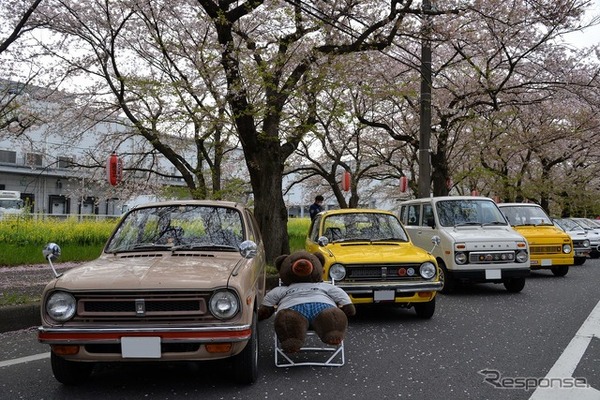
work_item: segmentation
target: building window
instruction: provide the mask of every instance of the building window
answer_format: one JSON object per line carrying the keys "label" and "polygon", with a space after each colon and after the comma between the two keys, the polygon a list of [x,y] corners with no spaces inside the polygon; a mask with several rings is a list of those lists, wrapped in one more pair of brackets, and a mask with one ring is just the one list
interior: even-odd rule
{"label": "building window", "polygon": [[59,156],[58,159],[58,168],[66,169],[74,167],[73,166],[73,157]]}
{"label": "building window", "polygon": [[42,154],[36,153],[27,153],[26,156],[25,162],[27,166],[38,167],[44,166],[43,165],[43,158]]}
{"label": "building window", "polygon": [[16,164],[16,151],[0,150],[0,163],[5,163]]}

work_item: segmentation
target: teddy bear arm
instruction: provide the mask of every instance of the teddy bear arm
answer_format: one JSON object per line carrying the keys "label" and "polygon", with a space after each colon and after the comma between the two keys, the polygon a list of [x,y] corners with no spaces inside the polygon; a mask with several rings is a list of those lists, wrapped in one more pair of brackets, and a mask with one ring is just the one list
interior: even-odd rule
{"label": "teddy bear arm", "polygon": [[275,311],[275,307],[265,306],[266,305],[261,305],[258,310],[258,319],[259,321],[270,318],[273,314]]}
{"label": "teddy bear arm", "polygon": [[341,309],[344,313],[348,317],[356,315],[356,307],[354,306],[355,305],[351,303],[342,306]]}

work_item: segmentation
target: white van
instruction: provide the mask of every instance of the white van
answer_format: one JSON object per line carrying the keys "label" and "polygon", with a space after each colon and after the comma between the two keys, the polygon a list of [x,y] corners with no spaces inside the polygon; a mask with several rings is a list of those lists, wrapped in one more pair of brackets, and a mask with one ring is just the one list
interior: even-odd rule
{"label": "white van", "polygon": [[[415,245],[431,251],[436,258],[441,271],[440,275],[444,282],[442,292],[448,293],[454,290],[458,282],[481,282],[502,283],[509,292],[520,292],[524,287],[526,278],[530,273],[530,265],[528,243],[524,237],[512,229],[494,201],[490,198],[475,196],[445,196],[410,200],[400,203],[400,218]],[[433,244],[439,237],[439,245]]]}
{"label": "white van", "polygon": [[0,190],[0,219],[11,216],[15,216],[22,215],[24,210],[24,203],[21,198],[21,194],[19,191],[5,190]]}

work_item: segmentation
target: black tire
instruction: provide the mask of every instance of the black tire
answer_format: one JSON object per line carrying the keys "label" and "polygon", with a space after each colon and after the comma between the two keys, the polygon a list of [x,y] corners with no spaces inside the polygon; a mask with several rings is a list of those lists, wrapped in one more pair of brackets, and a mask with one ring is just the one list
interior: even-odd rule
{"label": "black tire", "polygon": [[420,303],[416,303],[413,305],[416,313],[419,318],[424,319],[429,319],[434,315],[435,309],[435,302],[436,298],[434,297],[431,301],[427,302]]}
{"label": "black tire", "polygon": [[248,342],[242,352],[235,356],[233,360],[234,379],[239,383],[244,384],[251,384],[255,382],[258,376],[258,370],[259,340],[257,316],[257,312],[254,310],[251,329],[252,331],[251,336]]}
{"label": "black tire", "polygon": [[563,266],[561,267],[551,267],[551,271],[554,275],[558,277],[562,277],[566,275],[568,273],[569,269],[569,267],[567,266]]}
{"label": "black tire", "polygon": [[448,270],[444,263],[438,260],[439,266],[439,278],[443,285],[440,293],[448,294],[454,292],[456,289],[457,283],[450,272]]}
{"label": "black tire", "polygon": [[85,382],[90,376],[94,367],[94,363],[68,361],[61,357],[56,355],[51,351],[51,365],[54,376],[56,380],[65,385],[79,385]]}
{"label": "black tire", "polygon": [[510,278],[503,281],[504,286],[508,292],[515,293],[521,292],[525,285],[525,279],[526,278],[523,277],[519,278]]}
{"label": "black tire", "polygon": [[584,264],[587,258],[585,257],[575,257],[574,260],[574,265],[578,265],[576,266],[582,265]]}

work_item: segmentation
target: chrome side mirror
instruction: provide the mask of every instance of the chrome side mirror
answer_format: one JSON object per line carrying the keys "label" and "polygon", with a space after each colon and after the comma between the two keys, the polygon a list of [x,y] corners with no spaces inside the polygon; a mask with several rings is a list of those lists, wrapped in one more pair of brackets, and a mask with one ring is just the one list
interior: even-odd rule
{"label": "chrome side mirror", "polygon": [[239,251],[242,257],[247,258],[252,258],[256,256],[257,252],[257,245],[254,241],[246,240],[239,245]]}
{"label": "chrome side mirror", "polygon": [[42,252],[44,256],[44,257],[49,263],[51,267],[56,278],[60,277],[63,274],[58,274],[52,262],[53,261],[57,259],[58,259],[61,254],[61,250],[59,246],[55,243],[50,243],[45,246],[45,247]]}
{"label": "chrome side mirror", "polygon": [[317,239],[317,241],[318,245],[323,247],[328,245],[329,244],[329,240],[326,236],[322,236]]}
{"label": "chrome side mirror", "polygon": [[441,244],[441,240],[440,236],[436,235],[434,235],[433,237],[432,235],[431,241],[433,245],[432,250],[431,248],[430,253],[433,253],[434,249]]}

